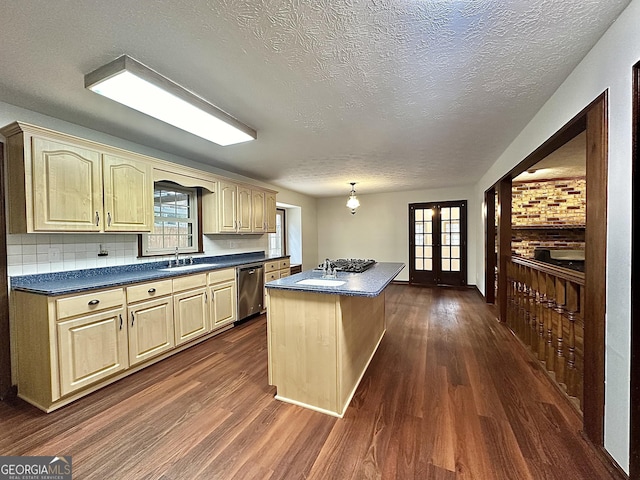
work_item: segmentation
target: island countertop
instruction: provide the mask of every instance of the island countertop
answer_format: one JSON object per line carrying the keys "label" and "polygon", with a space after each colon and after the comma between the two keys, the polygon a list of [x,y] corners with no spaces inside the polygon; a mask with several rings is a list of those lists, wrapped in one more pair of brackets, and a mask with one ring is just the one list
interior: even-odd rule
{"label": "island countertop", "polygon": [[266,289],[278,289],[337,295],[352,296],[377,297],[385,288],[405,267],[405,263],[380,262],[361,273],[338,272],[336,278],[326,279],[345,283],[336,286],[320,285],[310,285],[304,280],[324,280],[320,270],[308,270],[301,273],[271,281],[265,284]]}

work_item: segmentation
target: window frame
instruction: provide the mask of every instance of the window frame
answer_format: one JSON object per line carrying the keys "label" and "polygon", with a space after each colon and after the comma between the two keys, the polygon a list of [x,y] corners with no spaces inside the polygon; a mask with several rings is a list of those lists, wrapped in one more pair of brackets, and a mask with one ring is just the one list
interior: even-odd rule
{"label": "window frame", "polygon": [[[200,188],[194,187],[186,187],[170,181],[154,182],[154,215],[153,224],[155,229],[156,221],[166,221],[167,217],[156,217],[155,212],[155,197],[156,189],[161,188],[172,191],[188,194],[190,198],[190,215],[187,222],[192,224],[192,246],[186,247],[178,247],[178,252],[186,254],[203,253],[202,228],[202,193]],[[166,255],[175,254],[175,247],[163,249],[149,249],[148,240],[150,235],[158,234],[153,232],[138,235],[138,256],[143,257],[166,256]],[[176,221],[185,219],[175,217]]]}
{"label": "window frame", "polygon": [[[281,250],[278,254],[285,256],[287,255],[287,242],[286,219],[286,209],[282,208],[276,208],[276,229],[278,224],[277,219],[279,215],[281,218],[281,229],[280,233],[281,241]],[[268,233],[268,250],[270,254],[274,254],[274,252],[271,248],[271,243],[272,235],[278,235],[277,231],[274,233]]]}

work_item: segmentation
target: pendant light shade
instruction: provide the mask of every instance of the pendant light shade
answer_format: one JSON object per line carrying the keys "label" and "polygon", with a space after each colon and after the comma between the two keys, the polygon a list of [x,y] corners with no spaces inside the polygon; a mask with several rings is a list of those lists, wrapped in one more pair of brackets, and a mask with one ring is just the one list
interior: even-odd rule
{"label": "pendant light shade", "polygon": [[351,191],[346,204],[347,208],[351,209],[351,213],[354,214],[356,213],[356,209],[360,206],[360,203],[356,195],[355,189],[354,188],[355,186],[355,182],[351,182]]}

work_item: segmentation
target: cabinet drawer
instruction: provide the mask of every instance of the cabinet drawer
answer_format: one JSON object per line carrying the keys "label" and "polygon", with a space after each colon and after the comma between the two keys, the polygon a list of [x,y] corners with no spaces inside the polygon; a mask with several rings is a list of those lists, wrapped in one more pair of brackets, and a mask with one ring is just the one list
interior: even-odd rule
{"label": "cabinet drawer", "polygon": [[231,268],[227,269],[215,271],[208,274],[208,278],[209,284],[213,284],[222,282],[227,281],[231,281],[235,280],[235,269]]}
{"label": "cabinet drawer", "polygon": [[165,280],[127,287],[126,290],[128,303],[132,303],[140,301],[168,295],[172,293],[172,280]]}
{"label": "cabinet drawer", "polygon": [[271,272],[265,273],[265,283],[280,278],[280,275],[278,271],[273,271],[275,272]]}
{"label": "cabinet drawer", "polygon": [[265,262],[264,267],[265,274],[267,272],[271,272],[279,269],[279,262],[277,261],[272,261],[268,262]]}
{"label": "cabinet drawer", "polygon": [[204,274],[190,275],[173,279],[173,291],[175,292],[201,287],[205,287],[207,284],[207,273],[202,273]]}
{"label": "cabinet drawer", "polygon": [[124,304],[124,292],[122,288],[80,295],[56,300],[57,320],[61,319],[120,306]]}
{"label": "cabinet drawer", "polygon": [[284,259],[279,261],[279,269],[288,269],[290,266],[290,260],[288,259]]}
{"label": "cabinet drawer", "polygon": [[290,276],[290,272],[289,269],[284,269],[286,270],[282,270],[278,273],[280,273],[280,278],[282,278]]}

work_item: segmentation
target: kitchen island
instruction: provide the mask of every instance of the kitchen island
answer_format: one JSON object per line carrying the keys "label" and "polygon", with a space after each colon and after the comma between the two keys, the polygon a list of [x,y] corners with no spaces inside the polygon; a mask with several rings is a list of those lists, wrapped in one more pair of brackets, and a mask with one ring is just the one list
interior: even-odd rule
{"label": "kitchen island", "polygon": [[269,383],[277,388],[276,399],[342,418],[361,379],[386,331],[384,290],[405,266],[401,263],[377,263],[363,273],[338,273],[336,278],[324,279],[321,271],[311,270],[267,283],[267,315]]}

